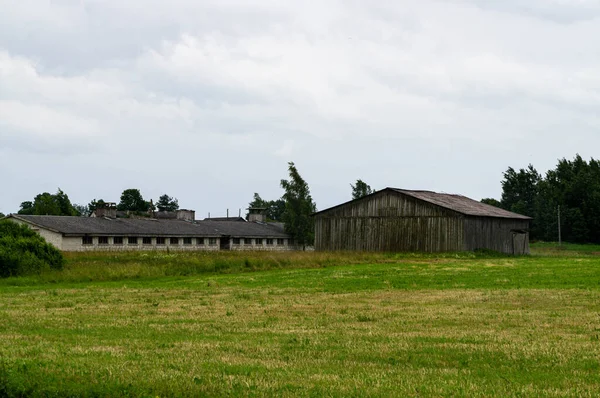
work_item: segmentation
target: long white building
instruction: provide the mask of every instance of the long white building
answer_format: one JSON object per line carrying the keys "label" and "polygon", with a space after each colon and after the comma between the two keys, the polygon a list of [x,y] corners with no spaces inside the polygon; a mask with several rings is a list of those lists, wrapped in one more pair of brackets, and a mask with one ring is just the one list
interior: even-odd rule
{"label": "long white building", "polygon": [[234,221],[201,221],[188,218],[191,211],[183,211],[182,217],[165,219],[144,217],[140,218],[120,218],[108,216],[104,213],[89,217],[24,215],[12,214],[6,217],[11,221],[26,225],[36,231],[50,243],[62,251],[111,250],[117,251],[126,250],[278,250],[296,250],[289,235],[284,232],[283,224],[265,222],[255,218],[252,222],[241,219]]}

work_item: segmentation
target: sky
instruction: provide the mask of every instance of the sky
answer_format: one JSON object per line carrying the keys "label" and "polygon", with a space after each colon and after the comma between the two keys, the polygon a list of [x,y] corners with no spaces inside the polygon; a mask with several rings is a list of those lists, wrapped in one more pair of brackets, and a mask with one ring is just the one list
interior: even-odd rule
{"label": "sky", "polygon": [[249,204],[255,191],[267,200],[281,197],[280,179],[288,179],[288,162],[293,161],[308,185],[319,211],[351,199],[351,184],[360,178],[375,189],[392,187],[454,193],[474,198],[500,197],[502,174],[509,166],[518,169],[532,163],[541,174],[555,167],[559,158],[571,159],[578,153],[585,159],[600,158],[600,0],[286,1],[264,0],[0,0],[0,212],[11,213],[39,193],[63,190],[74,203],[87,204],[94,198],[117,202],[123,189],[138,188],[148,201],[165,193],[178,199],[181,207],[196,210],[196,217],[235,215]]}

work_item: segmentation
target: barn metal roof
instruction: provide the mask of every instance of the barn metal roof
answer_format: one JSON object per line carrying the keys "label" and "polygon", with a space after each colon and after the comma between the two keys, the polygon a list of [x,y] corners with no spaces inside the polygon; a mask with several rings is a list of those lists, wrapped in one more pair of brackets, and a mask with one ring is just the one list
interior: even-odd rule
{"label": "barn metal roof", "polygon": [[[519,214],[502,209],[474,200],[462,195],[442,193],[420,190],[408,190],[389,187],[368,196],[377,195],[385,191],[398,193],[406,195],[461,214],[469,216],[488,217],[515,219],[530,220],[530,217]],[[364,199],[364,197],[341,204],[331,208],[320,211],[314,214],[320,214],[346,205]]]}
{"label": "barn metal roof", "polygon": [[233,221],[198,221],[192,222],[180,220],[121,218],[105,218],[66,216],[43,216],[15,214],[8,216],[49,230],[67,235],[105,235],[142,236],[146,235],[157,236],[192,236],[215,237],[224,236],[284,238],[288,237],[279,223],[257,223]]}

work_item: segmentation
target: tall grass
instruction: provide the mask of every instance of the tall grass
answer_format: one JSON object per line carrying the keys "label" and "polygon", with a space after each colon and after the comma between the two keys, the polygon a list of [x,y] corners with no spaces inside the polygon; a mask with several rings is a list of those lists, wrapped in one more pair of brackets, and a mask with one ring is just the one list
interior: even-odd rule
{"label": "tall grass", "polygon": [[[410,253],[397,254],[393,253],[339,252],[264,252],[259,251],[243,252],[172,252],[154,251],[152,252],[131,252],[111,253],[103,252],[69,253],[65,255],[67,263],[63,272],[46,272],[36,277],[22,280],[45,282],[75,282],[110,281],[126,279],[155,278],[174,276],[186,276],[202,274],[226,274],[279,269],[318,268],[343,265],[394,262],[401,258],[416,261],[426,261],[434,255]],[[475,258],[475,253],[447,253],[436,255],[447,258]]]}
{"label": "tall grass", "polygon": [[[394,263],[399,261],[406,262],[424,263],[438,259],[461,261],[475,259],[510,258],[511,256],[489,251],[449,253],[392,253],[358,252],[303,252],[299,251],[277,252],[258,251],[236,252],[232,251],[210,252],[176,252],[151,251],[147,252],[79,252],[65,253],[66,265],[62,271],[49,269],[38,275],[13,278],[0,284],[17,285],[34,285],[40,283],[77,283],[188,276],[206,274],[227,274],[280,269],[319,268],[344,265]],[[532,244],[532,257],[550,257],[595,256],[600,252],[600,246],[572,245],[567,244],[558,249],[557,245],[542,243]]]}

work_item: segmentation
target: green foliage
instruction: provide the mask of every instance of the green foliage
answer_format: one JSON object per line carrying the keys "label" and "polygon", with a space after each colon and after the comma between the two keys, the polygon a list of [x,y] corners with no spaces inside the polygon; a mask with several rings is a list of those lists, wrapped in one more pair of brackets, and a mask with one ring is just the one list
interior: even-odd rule
{"label": "green foliage", "polygon": [[282,198],[285,202],[285,211],[283,215],[283,219],[286,233],[290,234],[296,243],[303,246],[310,245],[314,243],[314,220],[311,215],[316,211],[316,206],[311,197],[308,185],[299,174],[293,162],[289,162],[288,165],[290,180],[281,180],[281,186],[285,192]]}
{"label": "green foliage", "polygon": [[26,226],[18,224],[9,220],[0,220],[0,277],[6,277],[38,273],[43,270],[48,269],[62,269],[64,263],[64,259],[62,255],[56,248],[49,244],[40,236]]}
{"label": "green foliage", "polygon": [[89,215],[93,213],[97,208],[101,208],[105,206],[106,202],[102,199],[96,200],[97,199],[93,199],[87,206],[88,214]]}
{"label": "green foliage", "polygon": [[150,208],[150,204],[144,200],[139,190],[140,189],[125,189],[121,195],[119,204],[117,205],[117,209],[121,211],[144,212]]}
{"label": "green foliage", "polygon": [[1,212],[0,213],[0,218],[6,217],[5,216],[5,214]]}
{"label": "green foliage", "polygon": [[254,193],[253,200],[249,203],[248,208],[263,208],[265,209],[267,221],[283,222],[283,214],[285,211],[285,202],[282,198],[275,200],[269,200],[269,201],[262,199],[258,193]]}
{"label": "green foliage", "polygon": [[502,208],[502,206],[501,202],[495,199],[491,198],[485,198],[480,201],[483,203],[497,207]]}
{"label": "green foliage", "polygon": [[171,197],[166,194],[162,195],[162,197],[161,195],[156,203],[156,207],[160,211],[175,211],[179,209],[179,206],[177,198],[175,198]]}
{"label": "green foliage", "polygon": [[352,188],[352,200],[357,199],[366,196],[375,192],[377,192],[370,187],[370,186],[360,179],[357,179],[356,184],[350,184]]}
{"label": "green foliage", "polygon": [[600,243],[600,161],[592,159],[587,163],[578,154],[572,162],[565,159],[559,161],[555,169],[547,172],[544,178],[530,165],[525,169],[517,171],[510,167],[504,174],[502,199],[499,207],[518,213],[533,217],[531,232],[531,239],[550,241],[558,240],[558,209],[560,205],[561,219],[561,230],[563,240],[577,243]]}
{"label": "green foliage", "polygon": [[29,201],[22,202],[18,214],[29,215],[48,215],[71,216],[76,216],[81,214],[71,203],[68,195],[58,188],[58,190],[54,195],[47,192],[39,194],[35,197],[33,202]]}
{"label": "green foliage", "polygon": [[89,216],[91,213],[86,205],[74,204],[73,203],[73,208],[76,210],[77,214],[77,215],[84,216]]}

